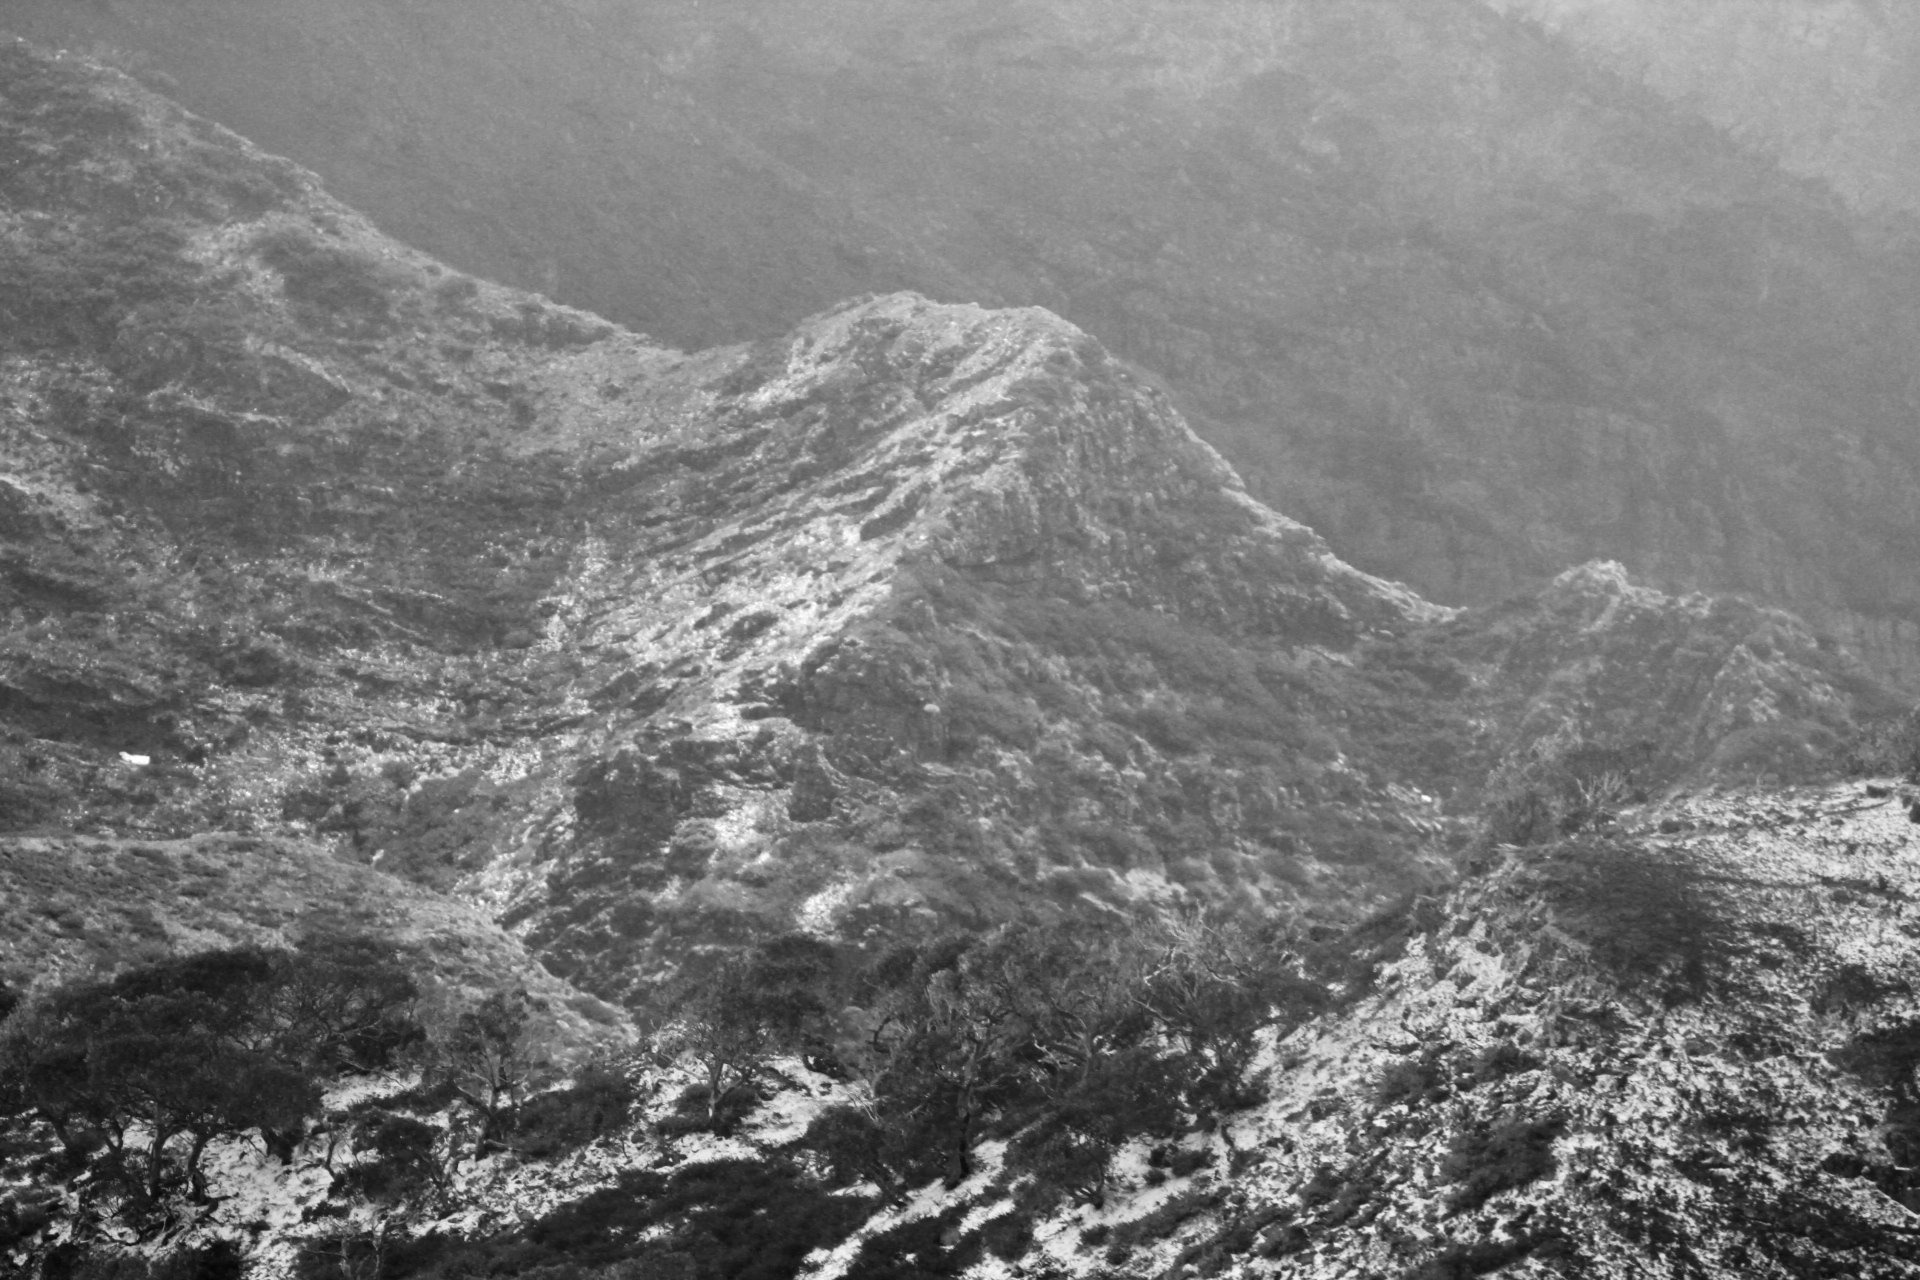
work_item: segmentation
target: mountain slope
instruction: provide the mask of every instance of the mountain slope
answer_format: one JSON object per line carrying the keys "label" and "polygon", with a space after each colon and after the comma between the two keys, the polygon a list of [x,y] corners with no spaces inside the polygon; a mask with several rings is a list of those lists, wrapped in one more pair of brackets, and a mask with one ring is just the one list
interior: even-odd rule
{"label": "mountain slope", "polygon": [[1909,10],[1868,0],[1818,6],[1719,0],[1654,5],[1625,0],[1493,0],[1492,8],[1528,15],[1674,99],[1685,102],[1754,147],[1781,158],[1790,170],[1821,179],[1857,205],[1877,213],[1920,210],[1920,195],[1913,178],[1915,145],[1920,142],[1920,99],[1916,98],[1915,66],[1920,54],[1920,30]]}
{"label": "mountain slope", "polygon": [[[1758,1255],[1902,1265],[1906,982],[1897,809],[1855,813],[1839,792],[1695,798],[1635,811],[1635,795],[1825,777],[1848,763],[1847,742],[1900,704],[1866,669],[1790,614],[1748,601],[1658,592],[1599,562],[1483,609],[1449,609],[1344,563],[1318,534],[1260,504],[1150,379],[1053,314],[869,296],[808,318],[777,340],[686,355],[541,298],[467,278],[385,237],[300,171],[93,63],[0,45],[0,608],[0,787],[6,926],[40,977],[287,934],[341,916],[423,944],[450,985],[522,980],[581,1041],[624,1029],[610,999],[654,1020],[692,1016],[668,995],[769,943],[866,971],[977,939],[1066,939],[1249,918],[1319,955],[1264,1082],[1194,1077],[1159,1146],[1127,1141],[1088,1235],[1054,1189],[1004,1178],[1015,1117],[967,1104],[952,1187],[846,1185],[813,1122],[876,1089],[817,1052],[761,1070],[735,1135],[668,1035],[623,1068],[608,1111],[591,1076],[517,1104],[551,1128],[542,1145],[488,1145],[488,1127],[412,1077],[359,1081],[267,1151],[247,1124],[208,1147],[203,1202],[120,1200],[30,1123],[12,1130],[5,1245],[15,1266],[120,1265],[219,1239],[267,1274],[630,1266],[666,1238],[674,1274],[731,1275],[735,1258],[858,1278],[1015,1261],[1070,1268],[1488,1268],[1585,1238],[1590,1275],[1680,1239],[1723,1275]],[[1827,1090],[1801,1143],[1772,1112],[1731,1112],[1642,1052],[1656,1019],[1726,1045],[1739,1092]],[[1635,1074],[1629,1119],[1690,1107],[1683,1131],[1650,1119],[1613,1145],[1599,1079]],[[1647,1169],[1686,1206],[1633,1197]],[[1846,1146],[1840,1128],[1880,1116],[1892,1128]],[[1195,1176],[1223,1159],[1241,1198]],[[959,968],[925,982],[937,1018]],[[120,1212],[157,1235],[127,1245]]]}
{"label": "mountain slope", "polygon": [[684,357],[582,314],[458,276],[380,236],[310,181],[115,76],[13,47],[7,53],[15,155],[4,266],[19,281],[7,338],[10,633],[3,661],[11,824],[181,835],[217,828],[319,834],[380,869],[487,901],[559,972],[608,997],[637,998],[690,953],[798,927],[850,939],[1145,902],[1243,902],[1348,916],[1443,871],[1490,769],[1532,741],[1571,736],[1641,757],[1641,786],[1707,766],[1795,776],[1820,769],[1860,717],[1888,709],[1875,683],[1786,614],[1633,588],[1616,569],[1579,571],[1498,611],[1458,616],[1343,564],[1316,534],[1259,505],[1150,384],[1057,317],[878,297],[820,315],[778,341]]}
{"label": "mountain slope", "polygon": [[[190,103],[313,165],[388,228],[475,271],[528,284],[683,343],[761,337],[858,291],[910,289],[947,300],[1050,307],[1166,381],[1195,427],[1242,471],[1256,496],[1320,529],[1352,562],[1450,603],[1487,602],[1586,559],[1613,558],[1667,588],[1745,592],[1793,608],[1903,682],[1915,681],[1911,401],[1911,234],[1856,218],[1840,200],[1530,25],[1474,3],[1072,4],[1056,0],[959,7],[660,5],[423,5],[263,4],[236,14],[178,2],[98,9],[19,0],[8,21],[45,39],[109,45],[174,81]],[[1760,75],[1769,88],[1830,64],[1812,54]]]}

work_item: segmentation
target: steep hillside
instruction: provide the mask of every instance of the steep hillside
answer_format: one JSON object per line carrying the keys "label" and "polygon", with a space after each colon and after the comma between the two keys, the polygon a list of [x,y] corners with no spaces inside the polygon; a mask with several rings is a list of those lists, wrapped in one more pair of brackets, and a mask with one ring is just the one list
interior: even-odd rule
{"label": "steep hillside", "polygon": [[[469,269],[534,287],[680,343],[763,337],[859,291],[911,289],[945,300],[1049,307],[1163,379],[1197,429],[1238,467],[1256,496],[1314,526],[1352,562],[1451,604],[1488,602],[1576,563],[1610,557],[1669,589],[1739,590],[1792,608],[1910,685],[1917,675],[1912,385],[1914,259],[1908,232],[1860,222],[1827,188],[1788,175],[1688,109],[1592,64],[1535,25],[1468,1],[1352,0],[1344,4],[1033,0],[977,5],[455,4],[75,5],[16,0],[7,21],[51,41],[105,45],[195,106],[316,167],[386,228]],[[1665,19],[1659,46],[1690,66],[1775,8],[1738,5],[1741,29]],[[1824,86],[1830,51],[1739,73],[1742,84]],[[1781,110],[1877,155],[1879,134],[1783,98]]]}

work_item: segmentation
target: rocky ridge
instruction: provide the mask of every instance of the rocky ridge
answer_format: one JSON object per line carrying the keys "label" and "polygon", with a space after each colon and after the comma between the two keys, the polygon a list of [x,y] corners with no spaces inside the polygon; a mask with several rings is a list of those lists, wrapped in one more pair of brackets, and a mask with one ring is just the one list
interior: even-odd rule
{"label": "rocky ridge", "polygon": [[[1871,680],[1790,616],[1735,602],[1667,597],[1590,568],[1495,611],[1458,615],[1344,565],[1313,532],[1259,505],[1150,383],[1058,318],[881,297],[823,313],[783,339],[686,357],[579,313],[461,277],[383,238],[302,175],[109,73],[13,47],[7,52],[15,154],[7,263],[36,309],[14,315],[7,358],[10,630],[4,657],[11,823],[177,836],[217,828],[308,834],[384,871],[486,901],[559,971],[610,997],[631,997],[685,949],[799,926],[853,939],[942,920],[974,926],[1015,913],[1194,899],[1351,911],[1442,870],[1489,769],[1527,741],[1568,732],[1657,760],[1649,780],[1708,765],[1797,777],[1884,699]],[[143,208],[141,192],[171,184],[197,203]]]}
{"label": "rocky ridge", "polygon": [[[1898,218],[1862,217],[1839,192],[1900,180],[1907,24],[1876,6],[1712,3],[1661,6],[1349,0],[1336,4],[1033,0],[980,6],[655,4],[431,2],[399,9],[279,0],[236,13],[188,0],[93,6],[18,0],[7,17],[23,34],[108,54],[214,116],[309,164],[384,226],[470,270],[523,283],[688,345],[764,336],[855,293],[910,289],[934,298],[1049,307],[1167,382],[1192,425],[1235,464],[1257,497],[1328,535],[1348,560],[1448,604],[1486,604],[1582,561],[1613,558],[1666,590],[1742,591],[1797,611],[1899,682],[1919,681],[1913,556],[1877,552],[1913,544],[1912,229]],[[1781,168],[1781,131],[1843,163]],[[1637,73],[1642,54],[1664,68],[1649,89]]]}

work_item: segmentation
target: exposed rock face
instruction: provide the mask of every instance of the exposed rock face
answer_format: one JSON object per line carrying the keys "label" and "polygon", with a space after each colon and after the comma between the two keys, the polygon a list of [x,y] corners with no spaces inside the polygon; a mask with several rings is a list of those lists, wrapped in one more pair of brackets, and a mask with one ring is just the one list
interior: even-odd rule
{"label": "exposed rock face", "polygon": [[[1301,661],[1447,613],[1338,562],[1315,534],[1259,506],[1159,397],[1079,332],[1044,312],[994,313],[894,296],[832,312],[722,369],[713,409],[687,428],[636,437],[619,497],[604,504],[546,641],[615,673],[578,694],[597,714],[574,747],[579,763],[519,877],[498,866],[484,880],[554,954],[632,972],[631,943],[797,924],[851,934],[917,916],[975,923],[1007,913],[1031,889],[1121,902],[1182,892],[1168,865],[1217,844],[1233,866],[1185,872],[1221,892],[1250,892],[1266,877],[1248,858],[1272,858],[1297,777],[1273,762],[1219,759],[1208,729],[1153,721],[1240,715],[1225,687],[1259,660]],[[1241,731],[1278,749],[1285,729],[1251,720]],[[1257,680],[1239,696],[1280,707]],[[690,512],[668,529],[649,528],[669,512]]]}
{"label": "exposed rock face", "polygon": [[[104,7],[16,0],[7,19],[46,39],[119,46],[129,64],[172,75],[187,102],[312,165],[387,228],[474,271],[532,286],[683,344],[758,338],[868,289],[1050,308],[1166,381],[1195,428],[1236,465],[1257,497],[1320,530],[1349,561],[1450,604],[1488,603],[1591,558],[1615,559],[1667,590],[1743,591],[1797,611],[1907,685],[1920,688],[1920,580],[1914,577],[1914,261],[1906,232],[1871,221],[1675,104],[1520,17],[1469,1],[1038,0],[936,10],[902,0],[798,6],[564,4],[440,0],[401,8],[278,0],[235,11],[177,0]],[[1550,6],[1607,28],[1715,102],[1707,117],[1736,126],[1764,96],[1794,139],[1845,152],[1846,173],[1910,173],[1869,104],[1900,104],[1906,20],[1865,5],[1738,3]]]}

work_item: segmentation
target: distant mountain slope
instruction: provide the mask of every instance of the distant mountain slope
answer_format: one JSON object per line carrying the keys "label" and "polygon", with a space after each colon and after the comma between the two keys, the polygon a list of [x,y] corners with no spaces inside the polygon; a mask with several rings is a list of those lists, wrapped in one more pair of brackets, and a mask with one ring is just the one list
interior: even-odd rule
{"label": "distant mountain slope", "polygon": [[1856,723],[1891,706],[1872,680],[1785,613],[1634,588],[1617,567],[1583,569],[1495,610],[1458,615],[1345,565],[1314,532],[1259,505],[1151,384],[1058,317],[886,297],[845,304],[768,343],[685,357],[586,315],[458,275],[383,237],[288,166],[107,71],[6,47],[4,279],[6,636],[0,662],[7,825],[181,836],[215,828],[325,836],[343,856],[489,904],[558,972],[609,998],[643,999],[659,977],[714,945],[800,928],[853,940],[1146,903],[1243,903],[1345,917],[1444,876],[1491,769],[1538,739],[1621,752],[1644,787],[1695,772],[1818,775]]}
{"label": "distant mountain slope", "polygon": [[1872,0],[1810,5],[1788,0],[1686,0],[1653,4],[1643,0],[1488,0],[1494,9],[1529,16],[1662,93],[1697,110],[1750,146],[1780,157],[1790,170],[1823,180],[1866,211],[1920,213],[1920,23],[1909,7]]}
{"label": "distant mountain slope", "polygon": [[[1610,557],[1667,588],[1742,591],[1793,608],[1909,685],[1920,682],[1913,383],[1915,261],[1910,232],[1860,220],[1834,195],[1532,25],[1468,0],[1251,3],[1032,0],[975,6],[427,3],[398,7],[276,1],[233,9],[173,1],[99,7],[16,0],[6,19],[24,32],[77,45],[101,41],[174,82],[187,102],[310,164],[390,230],[473,270],[536,287],[683,344],[767,336],[855,292],[912,289],[943,300],[1049,307],[1165,380],[1200,433],[1230,457],[1257,496],[1319,529],[1350,561],[1450,603],[1486,602],[1586,559]],[[1740,64],[1742,94],[1817,93],[1828,65],[1874,102],[1886,76],[1844,68],[1836,47]],[[1761,4],[1662,18],[1677,60],[1743,40]],[[1807,111],[1841,139],[1897,161],[1853,115]],[[1839,7],[1842,30],[1864,29],[1866,8]]]}

